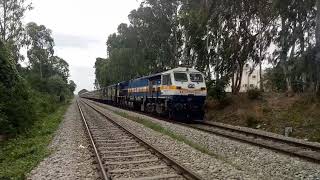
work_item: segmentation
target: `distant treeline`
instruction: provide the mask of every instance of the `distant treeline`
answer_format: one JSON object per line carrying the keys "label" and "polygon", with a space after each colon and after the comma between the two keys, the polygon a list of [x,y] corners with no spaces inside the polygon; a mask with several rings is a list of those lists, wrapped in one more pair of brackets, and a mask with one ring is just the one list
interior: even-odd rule
{"label": "distant treeline", "polygon": [[[33,23],[23,24],[21,20],[25,12],[31,9],[30,5],[26,4],[24,0],[20,0],[4,1],[0,0],[0,135],[15,135],[27,131],[30,126],[37,120],[41,120],[41,117],[53,112],[62,104],[67,102],[73,95],[76,86],[73,81],[68,81],[69,73],[69,64],[64,60],[54,55],[54,40],[51,35],[51,31],[44,26]],[[28,66],[24,67],[20,64],[25,58],[20,52],[21,47],[27,47]]]}
{"label": "distant treeline", "polygon": [[292,91],[298,86],[301,91],[319,92],[320,80],[320,57],[319,53],[320,39],[320,0],[211,0],[175,0],[171,1],[151,0],[144,0],[139,7],[129,14],[129,24],[119,24],[118,32],[109,36],[107,42],[107,58],[97,58],[95,66],[96,70],[96,87],[105,86],[112,83],[161,71],[182,65],[195,67],[206,74],[208,81],[215,79],[227,84],[231,79],[233,93],[238,93],[241,85],[241,80],[244,66],[249,62],[258,67],[263,63],[269,63],[274,68],[268,69],[267,77],[271,89],[279,91]]}

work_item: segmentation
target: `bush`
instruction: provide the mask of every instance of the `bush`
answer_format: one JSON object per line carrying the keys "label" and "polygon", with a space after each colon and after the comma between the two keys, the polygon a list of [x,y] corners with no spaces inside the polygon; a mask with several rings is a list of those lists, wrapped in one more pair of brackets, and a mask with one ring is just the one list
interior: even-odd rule
{"label": "bush", "polygon": [[2,84],[0,87],[0,91],[1,97],[0,102],[2,105],[1,111],[3,115],[1,116],[5,117],[0,120],[0,129],[2,133],[9,134],[15,134],[23,132],[27,129],[32,125],[35,118],[35,107],[32,101],[30,93],[30,89],[26,83],[20,79],[14,87],[10,88],[4,87]]}
{"label": "bush", "polygon": [[227,84],[226,85],[225,81],[221,80],[213,80],[207,83],[208,91],[208,95],[213,98],[220,101],[225,99],[226,97],[226,95],[225,88]]}
{"label": "bush", "polygon": [[262,96],[262,92],[258,89],[251,89],[247,91],[248,98],[252,100],[260,99]]}
{"label": "bush", "polygon": [[220,100],[219,101],[218,107],[219,109],[223,109],[232,104],[232,98],[231,97],[227,97],[226,95],[226,97]]}
{"label": "bush", "polygon": [[294,93],[303,93],[304,82],[301,80],[297,81],[292,81],[292,89]]}
{"label": "bush", "polygon": [[0,42],[0,130],[1,134],[15,134],[24,131],[33,124],[34,117],[35,113],[33,104],[30,97],[30,88],[26,82],[19,75],[15,65],[13,61],[5,47],[3,43]]}
{"label": "bush", "polygon": [[256,128],[259,123],[260,122],[256,119],[257,118],[251,115],[249,115],[246,119],[247,127],[254,128]]}
{"label": "bush", "polygon": [[266,69],[266,73],[264,76],[264,80],[266,80],[265,88],[272,91],[280,92],[284,92],[287,90],[286,79],[285,81],[285,76],[281,67],[277,66],[273,68],[268,68]]}

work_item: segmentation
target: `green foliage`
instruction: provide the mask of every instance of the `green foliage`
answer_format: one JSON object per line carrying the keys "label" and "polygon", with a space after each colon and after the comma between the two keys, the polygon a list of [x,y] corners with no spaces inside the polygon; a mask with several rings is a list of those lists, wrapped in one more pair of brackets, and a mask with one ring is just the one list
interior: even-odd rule
{"label": "green foliage", "polygon": [[262,99],[260,98],[262,98],[262,94],[261,90],[254,88],[256,89],[249,89],[247,92],[248,98],[252,100]]}
{"label": "green foliage", "polygon": [[208,93],[209,96],[214,98],[215,99],[220,101],[226,98],[226,94],[225,89],[227,85],[227,83],[225,81],[221,80],[212,80],[207,83]]}
{"label": "green foliage", "polygon": [[264,79],[266,82],[266,89],[272,90],[274,92],[283,92],[287,90],[286,82],[284,73],[283,72],[281,68],[277,66],[278,67],[270,68],[266,69],[266,74],[264,75]]}
{"label": "green foliage", "polygon": [[136,10],[131,11],[129,18],[130,24],[120,24],[118,27],[118,32],[109,36],[107,42],[107,51],[109,55],[107,59],[97,58],[95,66],[96,70],[96,87],[105,86],[113,83],[138,77],[162,71],[171,68],[177,67],[182,56],[182,33],[179,27],[178,18],[179,1],[161,1],[147,0]]}
{"label": "green foliage", "polygon": [[298,93],[302,93],[304,90],[304,82],[301,80],[294,80],[296,81],[292,81],[292,88],[293,92]]}
{"label": "green foliage", "polygon": [[25,41],[24,32],[24,26],[22,20],[24,16],[25,12],[26,12],[32,9],[31,3],[25,0],[0,0],[0,7],[1,11],[0,18],[0,40],[5,43],[8,49],[9,49],[9,53],[13,59],[15,64],[16,63],[20,60],[24,58],[23,57],[20,53],[21,46],[25,45],[24,39]]}
{"label": "green foliage", "polygon": [[70,80],[69,83],[69,88],[70,92],[74,93],[74,91],[75,91],[77,86],[73,80]]}
{"label": "green foliage", "polygon": [[30,89],[27,84],[22,78],[18,76],[17,71],[14,64],[13,64],[9,54],[3,44],[0,42],[0,78],[0,95],[0,130],[1,134],[4,133],[17,133],[22,132],[32,125],[32,123],[35,113],[33,104],[30,98]]}
{"label": "green foliage", "polygon": [[303,81],[303,90],[318,91],[320,84],[320,61],[316,59],[315,52],[319,52],[319,44],[317,50],[313,50],[320,40],[315,40],[315,36],[320,37],[319,32],[316,28],[320,29],[320,12],[316,6],[315,0],[296,1],[266,0],[249,1],[243,0],[236,1],[232,0],[163,1],[146,0],[141,3],[138,9],[131,11],[129,18],[130,24],[119,24],[118,32],[109,36],[107,42],[108,59],[99,58],[96,62],[96,86],[98,87],[144,75],[161,71],[183,65],[194,67],[206,74],[209,81],[214,71],[216,78],[227,77],[232,80],[232,92],[237,94],[240,90],[244,65],[249,62],[258,65],[267,60],[276,67],[274,73],[270,74],[270,85],[273,91],[290,91],[295,88],[296,82]]}
{"label": "green foliage", "polygon": [[0,102],[2,102],[3,106],[2,111],[6,114],[7,120],[3,122],[0,122],[0,129],[2,133],[15,133],[13,134],[24,132],[32,125],[35,117],[35,108],[31,98],[30,88],[27,85],[22,79],[15,86],[11,88],[0,88],[0,91],[2,95]]}
{"label": "green foliage", "polygon": [[46,28],[44,25],[39,25],[39,27],[36,23],[32,22],[27,24],[26,31],[28,38],[27,45],[28,43],[29,49],[27,52],[27,55],[31,65],[33,71],[37,73],[39,73],[40,78],[46,78],[52,74],[50,72],[52,68],[52,62],[49,61],[50,58],[53,57],[54,51],[53,46],[54,48],[54,41],[52,37],[51,36],[51,30]]}
{"label": "green foliage", "polygon": [[34,23],[29,23],[27,29],[28,36],[30,37],[28,42],[31,47],[28,51],[28,57],[30,58],[31,66],[27,68],[19,67],[20,72],[17,71],[15,62],[3,43],[0,43],[0,128],[0,134],[4,134],[15,135],[20,134],[28,130],[38,118],[54,111],[58,108],[61,103],[64,103],[71,98],[76,87],[75,83],[72,80],[68,85],[69,68],[68,63],[62,59],[56,56],[53,56],[53,39],[51,36],[51,31],[42,26],[38,26]]}
{"label": "green foliage", "polygon": [[232,98],[227,96],[227,94],[225,91],[225,89],[228,84],[225,80],[221,79],[217,80],[215,80],[209,81],[207,83],[208,92],[208,96],[213,98],[217,103],[216,108],[219,109],[223,109],[230,105],[232,102]]}
{"label": "green foliage", "polygon": [[46,87],[47,85],[47,91],[48,93],[59,97],[59,101],[63,103],[66,98],[66,96],[68,96],[70,92],[69,86],[68,85],[63,79],[61,76],[57,76],[57,75],[49,78],[46,82],[47,82]]}
{"label": "green foliage", "polygon": [[58,127],[65,112],[67,108],[67,105],[63,105],[54,113],[48,116],[37,120],[31,128],[27,132],[5,142],[0,142],[0,179],[25,179],[26,174],[32,170],[40,161],[50,153],[47,148],[48,144],[51,142],[54,133]]}
{"label": "green foliage", "polygon": [[248,127],[252,128],[256,128],[259,123],[259,122],[256,118],[255,116],[249,115],[246,120],[247,126]]}

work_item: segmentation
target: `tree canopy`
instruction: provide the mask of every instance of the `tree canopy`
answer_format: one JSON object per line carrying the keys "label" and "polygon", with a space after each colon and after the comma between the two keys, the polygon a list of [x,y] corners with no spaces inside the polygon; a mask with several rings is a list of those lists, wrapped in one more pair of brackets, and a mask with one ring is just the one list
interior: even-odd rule
{"label": "tree canopy", "polygon": [[303,90],[315,92],[319,90],[319,63],[316,59],[316,41],[319,45],[319,30],[316,34],[316,30],[320,25],[319,8],[316,8],[316,0],[303,0],[299,1],[289,0],[259,0],[255,1],[243,0],[238,1],[228,0],[197,0],[193,1],[187,0],[161,1],[157,0],[144,0],[137,9],[131,11],[129,15],[129,24],[119,24],[117,32],[109,36],[107,40],[107,58],[96,58],[96,86],[98,87],[144,75],[157,72],[176,67],[180,65],[194,67],[203,72],[207,75],[207,80],[218,79],[231,82],[233,93],[239,93],[244,64],[250,63],[256,66],[266,62],[280,68],[286,83],[286,90],[291,91],[291,86],[297,82],[303,82]]}
{"label": "tree canopy", "polygon": [[[0,135],[6,134],[13,135],[27,131],[32,126],[35,121],[41,119],[41,117],[54,111],[62,104],[67,102],[73,95],[76,85],[71,79],[69,82],[69,64],[63,59],[54,54],[54,41],[51,30],[42,25],[38,25],[32,21],[26,25],[22,23],[22,19],[27,11],[31,9],[31,5],[24,0],[0,0],[0,95]],[[20,53],[21,47],[27,47],[28,66],[24,67],[20,65],[20,60],[25,58]]]}

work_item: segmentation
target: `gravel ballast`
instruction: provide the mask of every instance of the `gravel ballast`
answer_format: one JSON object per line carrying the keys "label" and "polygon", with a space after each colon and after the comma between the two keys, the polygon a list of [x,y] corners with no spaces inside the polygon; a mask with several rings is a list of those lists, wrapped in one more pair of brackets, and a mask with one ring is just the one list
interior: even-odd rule
{"label": "gravel ballast", "polygon": [[[94,111],[86,105],[81,105],[84,115],[91,130],[92,136],[96,143],[96,147],[100,153],[100,155],[102,162],[105,166],[109,174],[111,179],[125,178],[129,178],[133,179],[138,178],[145,178],[147,177],[151,179],[161,176],[167,177],[170,176],[175,178],[173,179],[185,179],[170,166],[167,165],[147,148],[141,145],[139,141],[136,141],[136,139],[98,113]],[[137,148],[133,148],[127,149],[128,145],[133,146],[138,146]],[[149,160],[155,160],[150,163],[145,163]],[[124,143],[123,139],[126,139]]]}
{"label": "gravel ballast", "polygon": [[[204,177],[216,178],[221,179],[239,178],[243,179],[247,178],[252,179],[320,179],[320,164],[312,163],[296,157],[292,157],[284,154],[267,149],[240,142],[219,136],[213,135],[190,128],[160,120],[133,112],[106,105],[101,105],[106,108],[105,112],[116,118],[120,122],[133,129],[154,144],[165,150],[174,157],[182,161]],[[137,117],[149,120],[155,123],[159,124],[163,127],[172,131],[179,135],[185,136],[192,142],[202,145],[216,155],[213,157],[199,152],[182,143],[175,142],[167,136],[159,135],[160,138],[156,138],[154,134],[160,134],[154,132],[140,124],[135,123],[131,121],[124,120],[110,111],[124,112],[131,116]]]}
{"label": "gravel ballast", "polygon": [[90,151],[90,147],[80,116],[75,100],[73,100],[65,115],[63,120],[58,129],[52,142],[49,147],[52,152],[50,156],[46,158],[29,174],[27,179],[36,179],[34,180],[43,179],[98,179],[97,168],[93,163],[94,159],[93,155]]}
{"label": "gravel ballast", "polygon": [[135,122],[118,115],[111,111],[107,109],[95,106],[110,118],[116,121],[124,127],[129,129],[135,133],[141,138],[145,140],[155,146],[159,149],[164,153],[170,156],[190,169],[201,176],[202,178],[210,180],[215,179],[261,179],[254,174],[249,173],[239,169],[239,168],[234,166],[219,159],[214,158],[207,154],[202,153],[199,151],[182,142],[176,140],[168,136],[152,130],[152,129],[147,128],[141,124]]}

